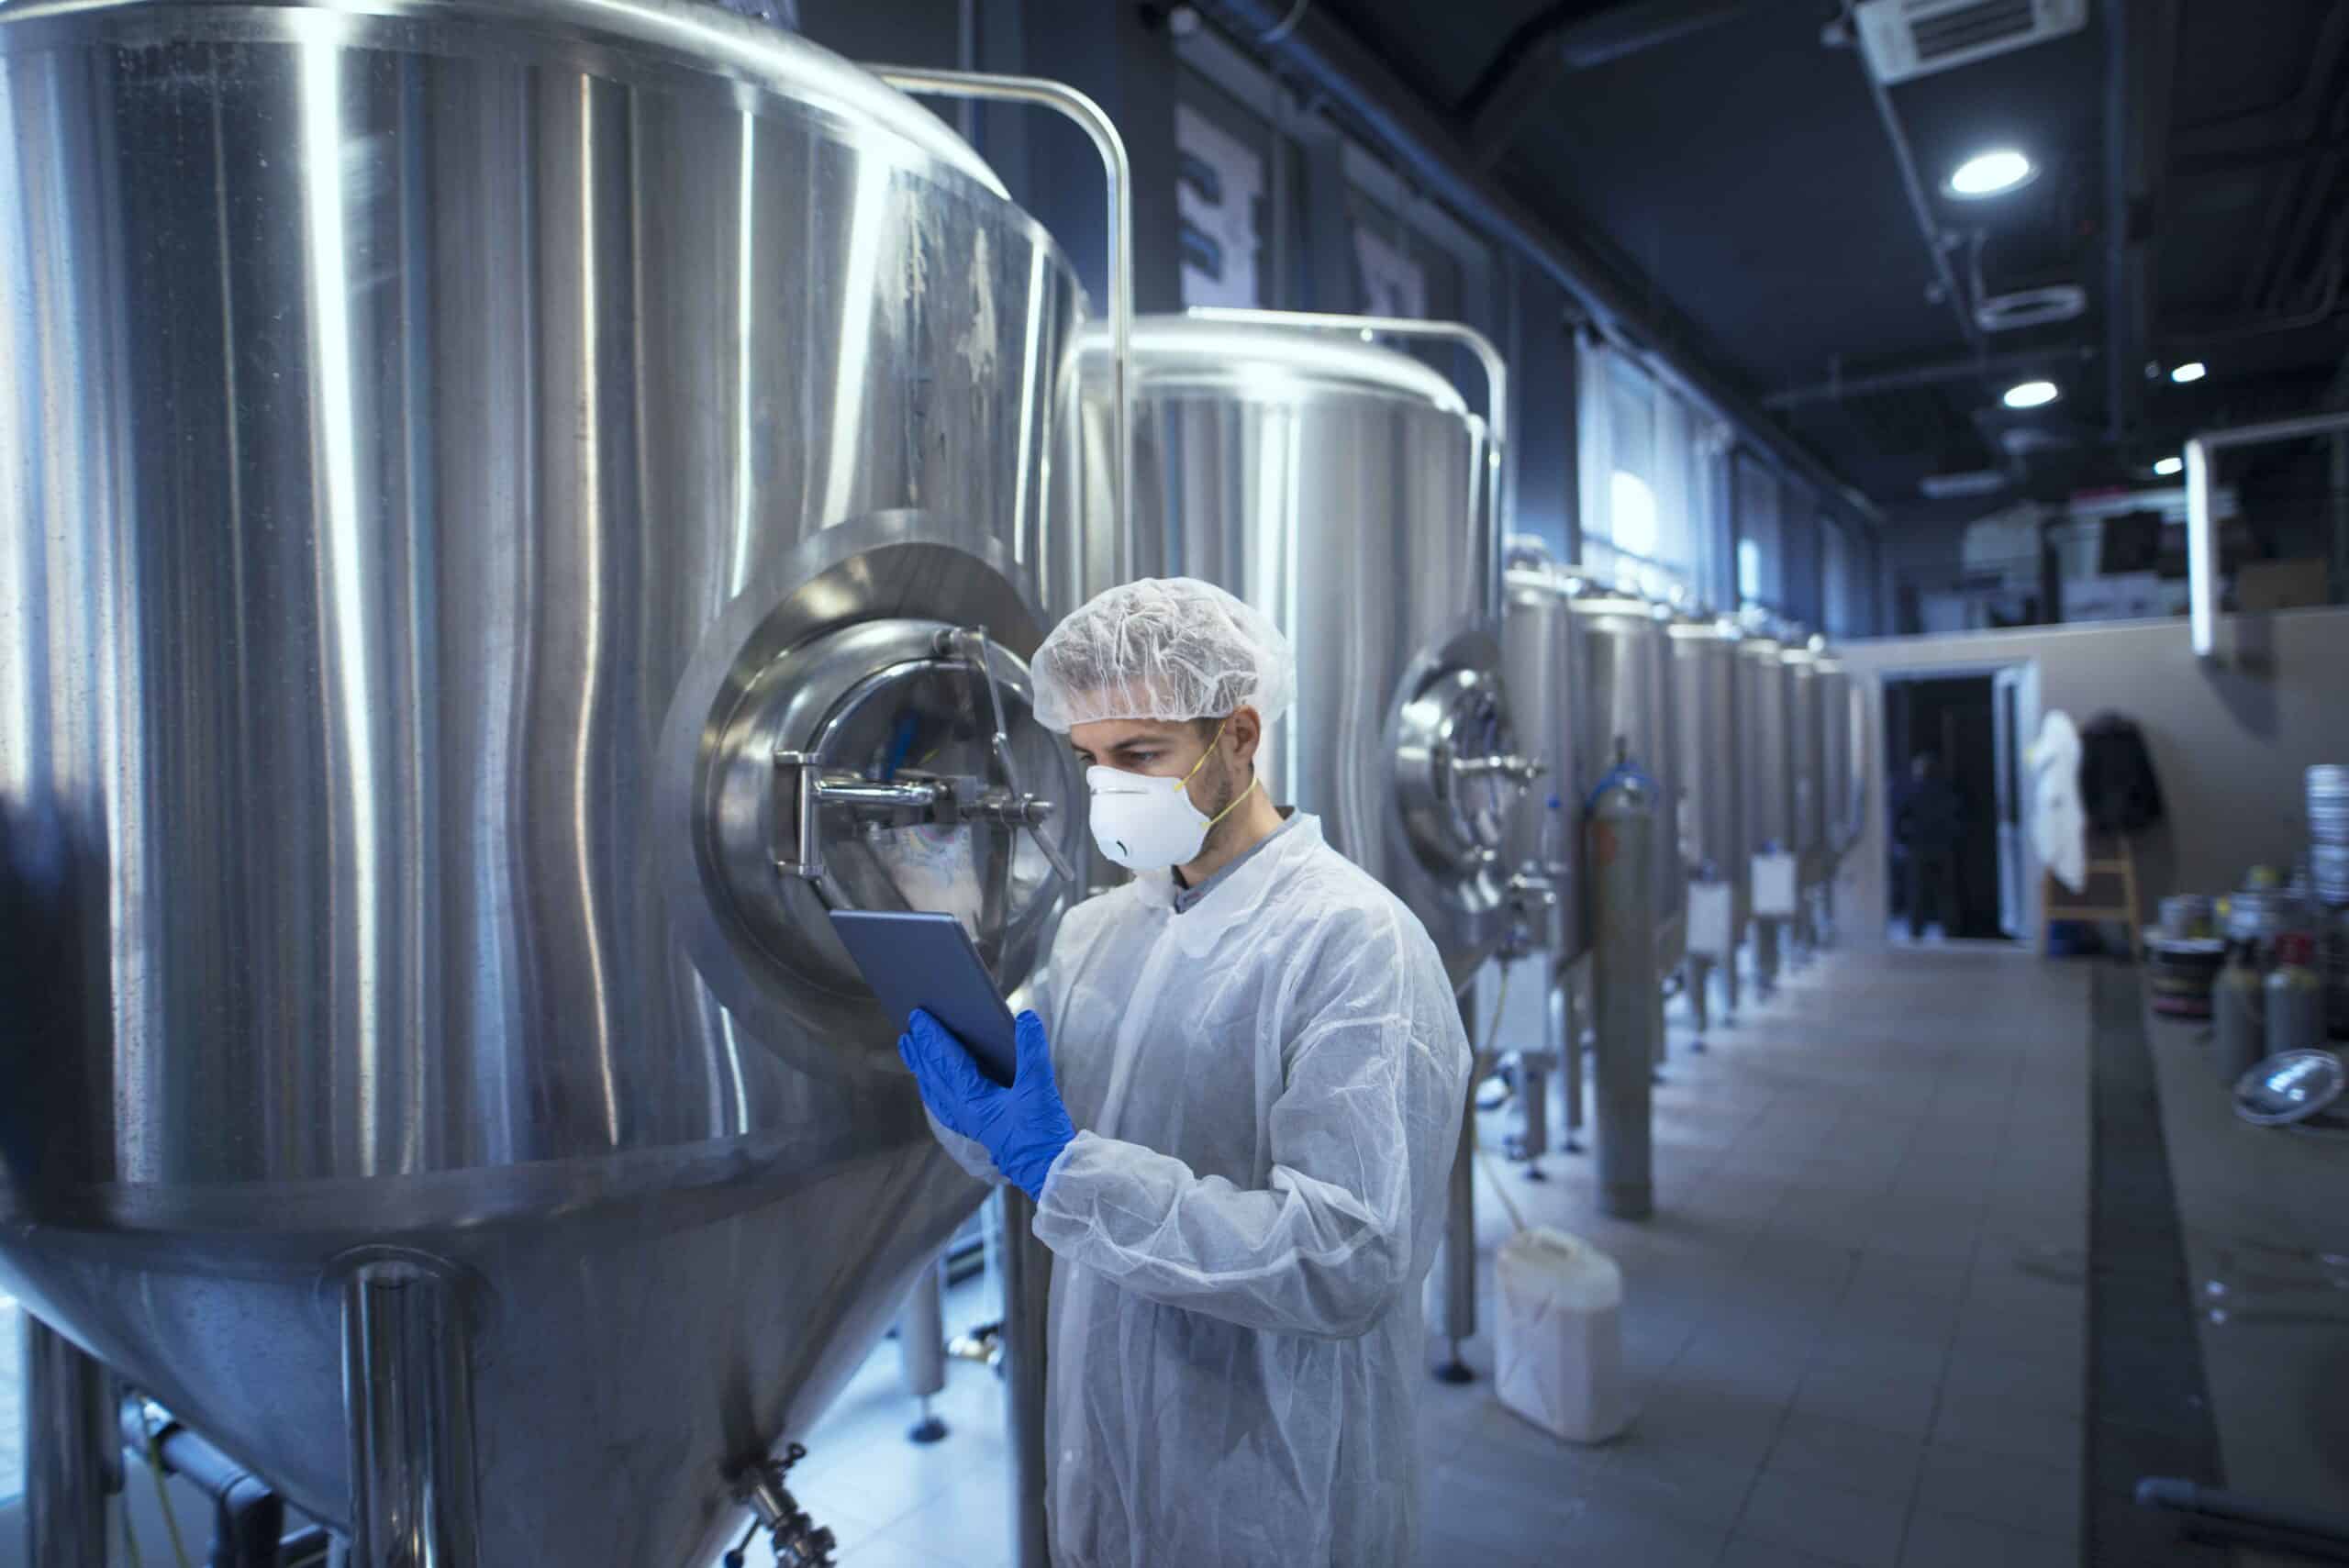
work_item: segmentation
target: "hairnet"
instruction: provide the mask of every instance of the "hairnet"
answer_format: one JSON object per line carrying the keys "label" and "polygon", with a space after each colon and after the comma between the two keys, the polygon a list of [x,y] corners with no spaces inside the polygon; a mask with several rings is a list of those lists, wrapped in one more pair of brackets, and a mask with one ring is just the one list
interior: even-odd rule
{"label": "hairnet", "polygon": [[1186,720],[1227,716],[1243,705],[1254,707],[1268,726],[1286,714],[1296,690],[1296,661],[1289,639],[1266,617],[1219,587],[1192,578],[1142,579],[1102,593],[1062,622],[1045,639],[1033,661],[1036,719],[1049,729],[1063,733],[1075,725],[1110,719]]}

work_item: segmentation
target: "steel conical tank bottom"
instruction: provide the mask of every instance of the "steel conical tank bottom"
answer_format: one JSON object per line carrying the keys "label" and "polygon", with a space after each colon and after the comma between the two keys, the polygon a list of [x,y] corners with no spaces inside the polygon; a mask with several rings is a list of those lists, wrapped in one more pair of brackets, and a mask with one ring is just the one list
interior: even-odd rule
{"label": "steel conical tank bottom", "polygon": [[[780,1434],[804,1436],[884,1329],[914,1273],[971,1209],[981,1190],[936,1151],[914,1142],[829,1160],[812,1130],[797,1154],[751,1142],[702,1150],[661,1173],[677,1185],[591,1198],[621,1173],[581,1167],[532,1173],[550,1184],[575,1184],[584,1206],[573,1212],[444,1222],[370,1243],[366,1256],[411,1246],[461,1270],[471,1347],[484,1565],[521,1542],[534,1542],[546,1562],[628,1565],[701,1562],[741,1520],[726,1477]],[[168,1240],[106,1231],[44,1237],[38,1251],[11,1247],[8,1282],[43,1318],[71,1325],[77,1339],[319,1518],[340,1522],[349,1511],[341,1315],[330,1240],[303,1228],[304,1207],[326,1195],[269,1188],[174,1196],[181,1224]],[[421,1177],[414,1200],[445,1211],[496,1197]]]}

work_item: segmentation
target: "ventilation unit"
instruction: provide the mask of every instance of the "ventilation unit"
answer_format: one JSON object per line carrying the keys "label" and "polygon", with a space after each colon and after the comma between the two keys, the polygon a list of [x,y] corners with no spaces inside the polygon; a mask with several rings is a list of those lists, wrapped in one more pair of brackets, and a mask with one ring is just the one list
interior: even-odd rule
{"label": "ventilation unit", "polygon": [[1865,0],[1854,8],[1862,48],[1869,69],[1880,83],[1892,83],[1949,69],[2082,29],[2086,22],[2087,0]]}

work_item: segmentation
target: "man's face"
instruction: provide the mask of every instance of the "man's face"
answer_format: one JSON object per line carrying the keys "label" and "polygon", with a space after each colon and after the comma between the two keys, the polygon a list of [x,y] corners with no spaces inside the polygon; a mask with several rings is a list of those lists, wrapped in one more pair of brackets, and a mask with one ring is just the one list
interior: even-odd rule
{"label": "man's face", "polygon": [[1243,706],[1228,721],[1213,718],[1186,721],[1105,720],[1072,726],[1068,739],[1081,763],[1088,767],[1098,765],[1146,776],[1188,778],[1186,792],[1195,806],[1209,817],[1220,817],[1250,783],[1249,761],[1259,728],[1253,710]]}

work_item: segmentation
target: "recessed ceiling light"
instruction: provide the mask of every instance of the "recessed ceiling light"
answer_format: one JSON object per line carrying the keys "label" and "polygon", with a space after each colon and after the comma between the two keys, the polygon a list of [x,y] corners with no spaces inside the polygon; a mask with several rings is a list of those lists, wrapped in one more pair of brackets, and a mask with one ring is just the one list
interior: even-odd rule
{"label": "recessed ceiling light", "polygon": [[2169,373],[2171,381],[2177,384],[2187,384],[2201,380],[2207,373],[2207,367],[2202,361],[2190,361],[2175,366]]}
{"label": "recessed ceiling light", "polygon": [[2038,170],[2023,153],[2008,148],[1980,152],[1963,162],[1950,177],[1946,188],[1949,195],[1963,199],[1977,199],[2009,192],[2032,181]]}
{"label": "recessed ceiling light", "polygon": [[2181,473],[2183,466],[2182,458],[2176,456],[2168,456],[2156,461],[2152,471],[2158,476],[2173,476]]}
{"label": "recessed ceiling light", "polygon": [[2056,400],[2060,393],[2054,383],[2043,379],[2022,382],[2011,387],[2003,395],[2003,402],[2009,408],[2026,409],[2040,406]]}

